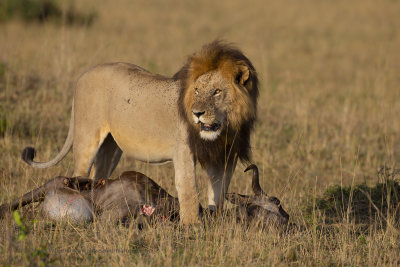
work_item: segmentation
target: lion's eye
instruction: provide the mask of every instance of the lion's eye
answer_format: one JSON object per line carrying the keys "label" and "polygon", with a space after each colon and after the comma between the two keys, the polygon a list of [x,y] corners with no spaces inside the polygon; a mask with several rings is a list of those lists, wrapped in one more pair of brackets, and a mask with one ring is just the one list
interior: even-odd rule
{"label": "lion's eye", "polygon": [[216,89],[214,92],[214,95],[217,95],[221,93],[222,91],[220,89]]}
{"label": "lion's eye", "polygon": [[199,88],[195,88],[194,90],[196,95],[198,95],[199,94],[198,89]]}

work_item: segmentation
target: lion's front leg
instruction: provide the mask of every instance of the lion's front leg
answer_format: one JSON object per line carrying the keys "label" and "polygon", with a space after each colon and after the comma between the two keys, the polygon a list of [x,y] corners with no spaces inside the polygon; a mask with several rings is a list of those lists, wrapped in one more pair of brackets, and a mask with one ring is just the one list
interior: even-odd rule
{"label": "lion's front leg", "polygon": [[211,166],[207,168],[208,180],[208,201],[210,210],[216,211],[218,209],[222,209],[225,197],[227,191],[233,174],[237,163],[237,159],[236,158],[229,161],[226,165],[220,166]]}
{"label": "lion's front leg", "polygon": [[190,150],[189,146],[184,142],[180,142],[175,149],[175,154],[173,159],[175,172],[175,183],[178,195],[179,202],[180,208],[180,219],[182,224],[199,223],[199,203],[196,183],[195,176],[195,163],[193,155]]}

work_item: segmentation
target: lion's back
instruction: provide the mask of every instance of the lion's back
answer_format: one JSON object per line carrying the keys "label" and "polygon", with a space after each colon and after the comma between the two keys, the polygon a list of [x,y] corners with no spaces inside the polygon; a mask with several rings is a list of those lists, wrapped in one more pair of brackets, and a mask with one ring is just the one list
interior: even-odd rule
{"label": "lion's back", "polygon": [[[164,162],[172,158],[178,119],[178,102],[180,86],[178,81],[148,71],[135,65],[127,63],[108,63],[94,67],[81,76],[75,89],[74,106],[75,126],[81,129],[96,128],[103,133],[111,133],[119,147],[127,154],[141,160],[153,162]],[[87,130],[79,130],[83,136]]]}

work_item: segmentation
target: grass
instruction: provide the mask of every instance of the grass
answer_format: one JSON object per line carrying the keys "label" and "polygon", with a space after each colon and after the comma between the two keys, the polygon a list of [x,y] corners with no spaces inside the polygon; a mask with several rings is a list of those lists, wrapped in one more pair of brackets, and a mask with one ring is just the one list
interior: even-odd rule
{"label": "grass", "polygon": [[377,223],[381,227],[392,227],[392,224],[398,225],[400,216],[399,212],[400,202],[400,186],[397,180],[392,178],[397,178],[398,170],[392,171],[384,167],[377,173],[383,179],[371,187],[364,184],[366,183],[347,186],[334,185],[326,189],[321,198],[310,199],[316,203],[310,203],[306,206],[305,214],[309,216],[314,216],[314,210],[318,210],[319,214],[324,220],[325,223],[330,224],[340,223],[344,220],[351,221],[360,226],[364,225],[368,227]]}
{"label": "grass", "polygon": [[[24,240],[18,240],[19,229],[11,216],[0,223],[0,262],[9,265],[36,264],[131,265],[203,265],[340,266],[396,266],[400,264],[398,254],[400,243],[398,219],[398,176],[387,177],[380,171],[382,165],[396,171],[400,158],[400,104],[400,31],[400,4],[396,1],[272,1],[255,1],[250,4],[239,1],[136,1],[74,1],[74,8],[83,15],[95,11],[97,17],[89,27],[70,26],[65,20],[58,23],[40,23],[15,19],[8,20],[0,24],[0,147],[0,202],[8,201],[56,175],[72,175],[73,164],[71,152],[57,167],[43,170],[30,168],[19,158],[24,146],[32,145],[38,149],[37,159],[45,161],[57,154],[65,139],[68,127],[74,84],[81,73],[97,63],[113,61],[131,62],[161,74],[172,75],[185,61],[185,57],[205,43],[219,37],[237,44],[253,62],[261,79],[258,120],[252,139],[253,156],[260,169],[262,185],[266,192],[279,198],[295,223],[303,230],[286,234],[270,230],[246,229],[228,218],[221,218],[220,222],[205,229],[181,229],[169,224],[141,231],[105,222],[80,226],[46,221],[38,215],[36,207],[21,211],[22,221],[29,230]],[[175,196],[173,167],[148,165],[123,157],[114,175],[124,170],[138,170],[153,178]],[[229,190],[240,193],[250,193],[250,177],[242,172],[245,166],[239,164]],[[205,172],[198,170],[199,199],[205,204]],[[67,11],[69,3],[59,2],[61,10]]]}

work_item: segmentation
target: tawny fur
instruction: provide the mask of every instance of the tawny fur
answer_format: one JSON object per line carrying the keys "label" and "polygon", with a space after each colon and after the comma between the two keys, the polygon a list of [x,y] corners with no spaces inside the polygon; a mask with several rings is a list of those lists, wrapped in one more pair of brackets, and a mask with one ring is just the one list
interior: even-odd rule
{"label": "tawny fur", "polygon": [[[109,63],[96,66],[84,73],[76,83],[69,130],[64,146],[55,158],[47,162],[34,162],[35,152],[33,148],[26,148],[23,153],[23,159],[30,165],[37,168],[48,168],[60,162],[73,146],[74,176],[88,177],[91,169],[95,179],[108,178],[116,167],[123,153],[135,159],[150,163],[160,163],[173,162],[175,171],[175,184],[178,194],[182,223],[198,222],[198,196],[195,179],[195,164],[197,159],[206,170],[208,175],[208,194],[209,206],[217,208],[221,207],[238,159],[245,161],[250,160],[250,136],[256,116],[256,108],[258,92],[257,74],[251,62],[237,49],[229,45],[216,41],[203,47],[199,52],[189,57],[187,64],[174,76],[170,78],[151,73],[136,65],[125,63]],[[195,106],[205,109],[205,114],[197,124],[190,116],[195,112]],[[195,97],[193,94],[193,84],[203,89]],[[218,90],[217,86],[224,90],[214,97],[211,93]]]}

